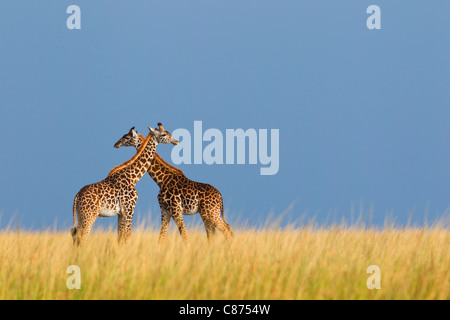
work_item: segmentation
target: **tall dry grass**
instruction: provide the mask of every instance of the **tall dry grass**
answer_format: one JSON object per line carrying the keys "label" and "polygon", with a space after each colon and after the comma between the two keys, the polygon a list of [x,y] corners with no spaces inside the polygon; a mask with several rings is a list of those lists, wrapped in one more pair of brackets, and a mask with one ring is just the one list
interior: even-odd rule
{"label": "tall dry grass", "polygon": [[[361,227],[338,227],[322,228],[304,227],[299,229],[289,228],[267,228],[260,230],[245,229],[235,230],[235,237],[228,244],[219,233],[215,240],[208,243],[203,229],[188,230],[191,242],[189,247],[184,246],[178,234],[171,232],[165,246],[159,251],[157,246],[158,231],[139,228],[134,231],[131,242],[123,246],[117,246],[115,231],[98,231],[93,233],[84,247],[77,249],[72,246],[72,240],[68,232],[24,232],[7,230],[0,232],[0,299],[449,299],[450,234],[447,228],[434,227],[421,229],[411,228],[400,229],[388,228],[378,230]],[[381,270],[381,289],[368,290],[366,283],[369,276],[366,271],[369,265],[378,265]],[[69,265],[78,265],[81,271],[81,289],[69,290],[65,284],[70,275],[66,272]]]}

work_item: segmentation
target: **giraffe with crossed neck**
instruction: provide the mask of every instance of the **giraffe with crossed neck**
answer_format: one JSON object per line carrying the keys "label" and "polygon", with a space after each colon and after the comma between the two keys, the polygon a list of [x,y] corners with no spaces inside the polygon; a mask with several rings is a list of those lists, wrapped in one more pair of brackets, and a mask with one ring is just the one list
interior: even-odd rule
{"label": "giraffe with crossed neck", "polygon": [[[183,171],[167,163],[155,152],[155,153],[147,172],[160,188],[158,199],[161,211],[161,227],[159,239],[159,244],[163,245],[166,239],[171,216],[173,218],[186,245],[189,243],[187,231],[183,219],[183,215],[191,215],[199,213],[204,223],[208,240],[214,236],[215,232],[215,228],[219,229],[228,240],[232,235],[231,227],[224,221],[223,208],[223,201],[221,193],[214,187],[208,184],[190,180],[184,175]],[[139,150],[145,141],[145,137],[135,131],[133,126],[123,137],[118,140],[114,146],[116,148],[131,146]],[[164,129],[161,125],[160,130]]]}
{"label": "giraffe with crossed neck", "polygon": [[[135,187],[136,183],[142,178],[149,167],[154,156],[158,143],[172,144],[176,145],[179,142],[171,136],[169,132],[164,130],[161,125],[159,128],[153,129],[149,127],[149,133],[142,142],[138,151],[131,159],[120,165],[113,168],[105,179],[99,182],[84,186],[75,197],[73,207],[73,217],[74,221],[71,233],[75,245],[80,245],[87,239],[93,224],[98,217],[109,217],[118,216],[118,239],[119,243],[126,242],[131,236],[131,228],[134,210],[138,197]],[[77,218],[78,225],[76,226],[76,222],[75,215]]]}

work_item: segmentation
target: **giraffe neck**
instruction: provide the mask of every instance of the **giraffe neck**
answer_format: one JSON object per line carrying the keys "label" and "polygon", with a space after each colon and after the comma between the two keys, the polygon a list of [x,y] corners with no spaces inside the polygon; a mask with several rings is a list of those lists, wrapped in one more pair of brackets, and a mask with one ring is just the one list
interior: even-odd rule
{"label": "giraffe neck", "polygon": [[146,173],[150,166],[156,150],[157,144],[156,138],[150,133],[142,142],[135,156],[128,161],[116,167],[110,172],[109,177],[120,178],[120,180],[125,181],[130,185],[134,186],[143,176]]}
{"label": "giraffe neck", "polygon": [[[166,162],[155,152],[149,168],[147,172],[148,172],[151,177],[157,184],[161,188],[166,182],[172,178],[177,177],[184,176],[183,171],[179,169],[172,166]],[[145,139],[142,135],[139,134],[139,143],[136,147],[138,151]]]}

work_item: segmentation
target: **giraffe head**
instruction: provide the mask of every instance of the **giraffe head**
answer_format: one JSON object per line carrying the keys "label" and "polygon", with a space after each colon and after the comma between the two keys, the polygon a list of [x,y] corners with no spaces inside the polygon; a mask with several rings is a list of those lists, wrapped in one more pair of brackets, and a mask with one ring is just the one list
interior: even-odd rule
{"label": "giraffe head", "polygon": [[[135,131],[135,127],[132,127],[127,134],[126,134],[115,143],[114,147],[117,148],[129,146],[133,146],[139,148],[144,137],[140,135]],[[158,123],[158,128],[152,129],[154,128],[149,127],[150,133],[151,131],[155,138],[157,143],[164,143],[168,144],[173,143],[171,144],[178,145],[178,141],[174,138],[172,136],[169,132],[164,129],[161,123]]]}
{"label": "giraffe head", "polygon": [[137,148],[140,146],[141,142],[138,134],[135,130],[134,131],[135,127],[132,127],[127,134],[126,134],[116,142],[114,146],[115,148],[119,148],[125,146],[133,146]]}
{"label": "giraffe head", "polygon": [[149,129],[153,134],[155,137],[157,142],[160,143],[171,144],[176,145],[179,143],[169,132],[164,129],[162,124],[158,122],[158,128],[152,129],[150,126]]}

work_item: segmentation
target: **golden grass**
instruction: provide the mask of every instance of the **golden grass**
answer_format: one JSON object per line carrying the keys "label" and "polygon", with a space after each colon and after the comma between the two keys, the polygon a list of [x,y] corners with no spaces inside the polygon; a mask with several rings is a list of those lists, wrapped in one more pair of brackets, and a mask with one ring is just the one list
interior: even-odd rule
{"label": "golden grass", "polygon": [[[72,245],[72,240],[68,232],[28,232],[6,231],[0,232],[0,299],[449,299],[450,234],[448,229],[435,227],[422,229],[410,228],[401,229],[387,228],[381,230],[345,227],[318,228],[306,227],[298,229],[294,228],[254,230],[249,229],[235,230],[235,237],[228,244],[220,233],[211,243],[207,242],[203,229],[189,230],[191,243],[189,247],[184,246],[178,234],[170,232],[166,245],[158,251],[158,231],[141,229],[134,231],[131,242],[122,246],[117,245],[115,231],[94,231],[84,248],[75,249]],[[366,283],[369,276],[366,271],[369,265],[378,265],[381,270],[381,289],[368,290]],[[65,284],[70,275],[66,272],[69,265],[78,265],[81,271],[81,289],[69,290]]]}

